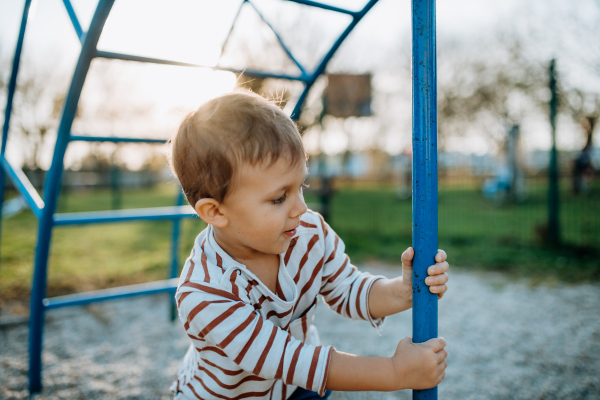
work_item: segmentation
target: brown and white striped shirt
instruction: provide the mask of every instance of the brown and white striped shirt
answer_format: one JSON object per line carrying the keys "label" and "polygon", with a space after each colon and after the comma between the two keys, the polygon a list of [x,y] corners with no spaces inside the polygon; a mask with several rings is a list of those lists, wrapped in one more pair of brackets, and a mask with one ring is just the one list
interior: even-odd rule
{"label": "brown and white striped shirt", "polygon": [[318,214],[310,211],[304,214],[287,251],[280,255],[280,265],[275,293],[271,292],[254,274],[243,265],[233,260],[215,241],[212,226],[208,226],[196,239],[193,250],[183,269],[176,295],[180,318],[192,342],[171,390],[190,399],[286,399],[298,386],[324,394],[332,346],[322,346],[313,321],[319,293],[330,308],[343,316],[370,321],[378,329],[384,320],[371,318],[368,306],[368,293],[373,282],[381,277],[359,272],[349,261],[343,242]]}

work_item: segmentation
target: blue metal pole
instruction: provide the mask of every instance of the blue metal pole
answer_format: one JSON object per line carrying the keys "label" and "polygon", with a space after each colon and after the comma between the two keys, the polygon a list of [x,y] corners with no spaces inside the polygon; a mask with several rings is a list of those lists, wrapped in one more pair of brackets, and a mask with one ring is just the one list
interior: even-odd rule
{"label": "blue metal pole", "polygon": [[[412,63],[413,137],[413,179],[412,186],[413,224],[412,229],[414,254],[413,265],[413,342],[421,343],[438,336],[437,315],[438,317],[437,295],[430,292],[424,282],[427,275],[427,267],[435,263],[434,259],[438,248],[438,214],[437,205],[438,197],[437,178],[437,99],[436,60],[436,33],[435,0],[412,0]],[[437,400],[437,387],[430,389],[413,391],[413,400]]]}
{"label": "blue metal pole", "polygon": [[[173,222],[172,236],[171,247],[171,265],[168,278],[176,278],[178,274],[179,262],[178,256],[179,246],[179,241],[181,220],[176,218]],[[174,321],[177,317],[177,309],[174,295],[171,298],[171,320]],[[184,198],[183,190],[180,188],[176,201],[176,206],[180,206],[184,204],[185,199]]]}
{"label": "blue metal pole", "polygon": [[96,53],[96,47],[105,22],[115,0],[100,0],[96,9],[82,48],[62,111],[62,115],[58,130],[51,167],[46,177],[44,188],[44,207],[38,227],[38,241],[36,249],[31,299],[29,349],[30,356],[29,377],[29,389],[31,393],[38,392],[42,390],[41,372],[42,364],[41,360],[44,316],[44,308],[43,301],[45,296],[47,279],[47,266],[53,223],[53,215],[56,209],[64,165],[64,155],[68,144],[71,129],[83,85],[92,60]]}
{"label": "blue metal pole", "polygon": [[323,58],[318,66],[306,82],[305,87],[298,100],[290,117],[294,120],[298,120],[302,108],[310,89],[320,75],[323,74],[328,63],[339,48],[342,43],[358,23],[371,8],[376,4],[378,0],[370,0],[360,11],[352,14],[353,18],[352,22],[347,27],[338,38],[326,55]]}
{"label": "blue metal pole", "polygon": [[[32,0],[26,0],[24,6],[18,39],[13,60],[12,70],[8,88],[2,135],[2,141],[0,151],[0,157],[4,157],[10,124],[10,120],[14,96],[16,89],[16,85],[22,50],[25,33],[28,20],[29,12]],[[2,211],[4,199],[4,192],[6,177],[5,171],[2,170],[2,166],[0,166],[0,216],[2,215]],[[1,217],[0,219],[0,229],[1,227]]]}
{"label": "blue metal pole", "polygon": [[290,59],[298,68],[303,76],[307,75],[306,74],[306,70],[301,64],[294,56],[290,49],[284,42],[282,38],[279,34],[263,15],[253,2],[249,0],[244,1],[251,5],[262,20],[270,29],[276,37],[280,44],[282,48]]}
{"label": "blue metal pole", "polygon": [[63,2],[70,19],[77,36],[81,43],[84,39],[84,33],[76,14],[70,1],[71,0],[63,0]]}
{"label": "blue metal pole", "polygon": [[166,65],[170,65],[205,68],[221,71],[227,71],[248,76],[260,78],[269,78],[282,79],[305,82],[308,77],[301,75],[294,75],[274,73],[250,69],[239,69],[216,66],[208,66],[197,64],[168,60],[126,54],[103,51],[97,51],[95,56],[100,58],[115,59],[130,61],[150,63]]}

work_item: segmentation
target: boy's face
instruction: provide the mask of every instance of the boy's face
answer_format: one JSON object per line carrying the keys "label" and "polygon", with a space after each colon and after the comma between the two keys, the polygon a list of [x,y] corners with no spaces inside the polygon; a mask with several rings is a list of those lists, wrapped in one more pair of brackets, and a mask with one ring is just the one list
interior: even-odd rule
{"label": "boy's face", "polygon": [[302,187],[307,174],[307,167],[301,160],[292,166],[289,157],[280,157],[275,163],[269,166],[265,163],[254,166],[243,164],[234,179],[234,185],[221,204],[221,210],[227,216],[229,223],[225,228],[219,230],[219,236],[235,254],[229,254],[235,257],[256,256],[261,254],[279,254],[285,252],[300,223],[300,216],[306,212],[307,208],[303,198]]}

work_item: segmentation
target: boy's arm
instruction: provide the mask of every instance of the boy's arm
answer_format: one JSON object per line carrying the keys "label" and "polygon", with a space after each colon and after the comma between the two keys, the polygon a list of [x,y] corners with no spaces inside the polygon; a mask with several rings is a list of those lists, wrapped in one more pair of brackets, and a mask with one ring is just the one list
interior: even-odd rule
{"label": "boy's arm", "polygon": [[219,285],[203,282],[185,282],[179,288],[176,295],[180,318],[184,325],[185,330],[195,347],[222,353],[244,370],[265,379],[281,379],[284,383],[298,386],[323,394],[332,348],[331,346],[313,346],[296,339],[287,332],[273,324],[269,319],[265,319],[250,305],[243,302],[235,295]]}
{"label": "boy's arm", "polygon": [[378,280],[383,280],[384,276],[374,276],[368,273],[362,273],[351,263],[349,258],[345,253],[345,245],[336,233],[321,219],[322,228],[325,238],[325,250],[323,270],[321,281],[320,293],[330,309],[343,316],[354,319],[360,319],[370,321],[373,326],[379,327],[384,320],[373,318],[369,312],[368,295],[372,287]]}
{"label": "boy's arm", "polygon": [[[413,247],[409,247],[402,255],[402,276],[392,279],[381,279],[374,282],[369,293],[369,312],[373,318],[379,318],[395,314],[406,310],[412,307],[412,262],[414,255]],[[443,250],[439,250],[435,257],[436,264],[429,267],[428,272],[429,277],[424,281],[429,287],[430,292],[438,294],[438,299],[442,298],[447,288],[446,284],[448,280],[447,273],[449,266],[446,261],[447,255]]]}
{"label": "boy's arm", "polygon": [[412,342],[411,338],[405,338],[399,344],[393,357],[373,357],[357,356],[340,352],[333,350],[326,384],[326,388],[330,390],[351,391],[390,391],[406,389],[424,389],[436,386],[444,379],[447,353],[444,347],[446,343],[443,338],[435,338],[424,343],[416,344]]}

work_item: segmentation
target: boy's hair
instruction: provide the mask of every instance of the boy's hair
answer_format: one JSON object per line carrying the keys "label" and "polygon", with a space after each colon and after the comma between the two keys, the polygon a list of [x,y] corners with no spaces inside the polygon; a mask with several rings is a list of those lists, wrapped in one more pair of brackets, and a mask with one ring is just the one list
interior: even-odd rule
{"label": "boy's hair", "polygon": [[298,129],[294,123],[275,103],[249,91],[238,90],[210,100],[186,116],[172,142],[171,166],[183,189],[189,203],[194,206],[199,199],[210,198],[222,202],[231,186],[232,180],[241,164],[248,163],[253,166],[266,161],[270,166],[282,156],[289,156],[292,166],[302,159],[305,163],[307,158]]}

